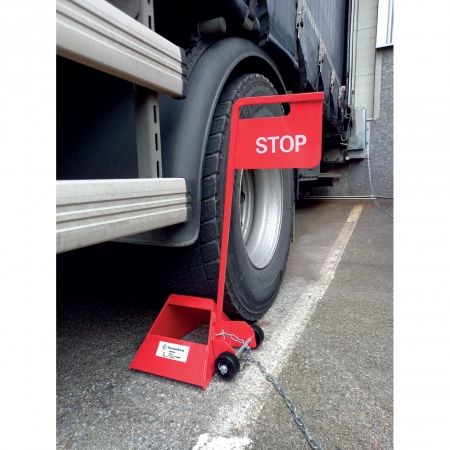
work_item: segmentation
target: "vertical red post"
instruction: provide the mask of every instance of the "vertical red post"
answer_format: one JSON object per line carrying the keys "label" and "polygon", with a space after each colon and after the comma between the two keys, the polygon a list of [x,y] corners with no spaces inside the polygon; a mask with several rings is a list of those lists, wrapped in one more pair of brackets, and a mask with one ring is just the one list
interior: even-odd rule
{"label": "vertical red post", "polygon": [[219,270],[218,290],[216,310],[216,329],[218,330],[221,326],[225,284],[226,269],[230,226],[233,194],[235,163],[235,156],[237,145],[237,123],[239,119],[239,115],[241,104],[238,100],[233,106],[232,110],[231,121],[229,149],[226,177],[225,199],[224,206],[224,211],[222,227],[222,235],[220,255]]}

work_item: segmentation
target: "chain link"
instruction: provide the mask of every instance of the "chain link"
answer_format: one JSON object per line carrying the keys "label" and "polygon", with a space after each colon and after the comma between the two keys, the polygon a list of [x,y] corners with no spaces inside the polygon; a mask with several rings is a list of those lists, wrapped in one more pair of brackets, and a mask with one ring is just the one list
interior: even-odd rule
{"label": "chain link", "polygon": [[246,342],[235,335],[227,333],[223,330],[223,331],[215,336],[221,336],[228,337],[238,343],[245,347],[246,351],[242,359],[245,361],[256,364],[260,371],[264,375],[268,382],[270,382],[284,399],[287,406],[292,413],[298,426],[305,435],[310,446],[314,450],[324,450],[310,433],[305,423],[300,416],[295,405],[285,391],[279,384],[274,377],[270,374],[262,363],[251,355],[251,349]]}

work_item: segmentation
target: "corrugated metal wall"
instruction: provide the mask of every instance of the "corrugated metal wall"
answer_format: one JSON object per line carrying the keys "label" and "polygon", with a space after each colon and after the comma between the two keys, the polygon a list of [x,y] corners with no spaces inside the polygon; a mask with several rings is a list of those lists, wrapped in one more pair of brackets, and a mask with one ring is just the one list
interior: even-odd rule
{"label": "corrugated metal wall", "polygon": [[355,85],[355,106],[366,106],[367,110],[367,117],[373,117],[374,102],[375,69],[377,22],[378,0],[359,0],[358,5],[357,21],[356,30],[357,34],[356,39],[356,62]]}

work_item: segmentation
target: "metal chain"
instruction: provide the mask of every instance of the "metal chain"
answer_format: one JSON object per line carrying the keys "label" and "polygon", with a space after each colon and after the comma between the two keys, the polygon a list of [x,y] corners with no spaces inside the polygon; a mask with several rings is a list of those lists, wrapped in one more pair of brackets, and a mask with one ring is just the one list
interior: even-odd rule
{"label": "metal chain", "polygon": [[245,347],[247,352],[243,359],[245,361],[256,364],[260,371],[271,384],[275,387],[278,392],[284,399],[287,406],[292,413],[297,424],[303,433],[304,433],[311,448],[315,450],[324,450],[310,433],[305,423],[300,416],[295,405],[285,391],[267,370],[262,363],[251,355],[251,349],[247,343],[233,334],[229,334],[222,330],[221,334],[216,334],[216,336],[226,336]]}
{"label": "metal chain", "polygon": [[236,342],[237,342],[244,346],[246,349],[251,351],[251,349],[247,343],[243,340],[236,336],[237,335],[226,333],[223,329],[222,332],[218,334],[215,335],[219,337],[221,336],[228,337]]}

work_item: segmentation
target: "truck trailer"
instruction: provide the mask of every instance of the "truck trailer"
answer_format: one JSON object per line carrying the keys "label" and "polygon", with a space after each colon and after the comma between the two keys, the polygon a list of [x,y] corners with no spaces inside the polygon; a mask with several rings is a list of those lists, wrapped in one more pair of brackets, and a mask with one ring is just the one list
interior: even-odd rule
{"label": "truck trailer", "polygon": [[[286,267],[293,231],[296,200],[312,186],[330,186],[339,175],[330,171],[331,166],[366,157],[367,132],[367,108],[355,104],[355,91],[357,0],[56,0],[57,52],[57,254],[106,241],[118,241],[117,245],[144,246],[150,258],[153,246],[164,247],[162,263],[171,292],[210,298],[217,294],[222,219],[231,109],[236,100],[243,97],[309,92],[324,92],[322,162],[314,169],[242,170],[235,174],[224,306],[228,316],[254,321],[262,317],[275,301]],[[280,116],[289,113],[289,104],[247,106],[240,112],[243,118]]]}

